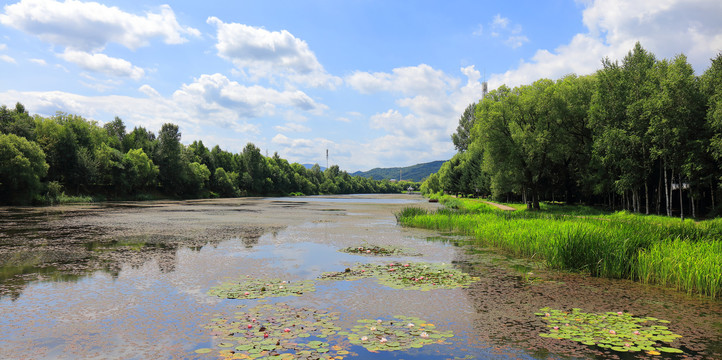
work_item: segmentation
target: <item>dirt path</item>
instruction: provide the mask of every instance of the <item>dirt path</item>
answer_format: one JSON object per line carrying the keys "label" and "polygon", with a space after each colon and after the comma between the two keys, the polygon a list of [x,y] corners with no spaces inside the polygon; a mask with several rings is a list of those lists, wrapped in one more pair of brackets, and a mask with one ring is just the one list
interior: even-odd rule
{"label": "dirt path", "polygon": [[509,206],[496,203],[483,200],[481,201],[485,203],[494,206],[503,211],[515,211],[516,209],[512,207]]}

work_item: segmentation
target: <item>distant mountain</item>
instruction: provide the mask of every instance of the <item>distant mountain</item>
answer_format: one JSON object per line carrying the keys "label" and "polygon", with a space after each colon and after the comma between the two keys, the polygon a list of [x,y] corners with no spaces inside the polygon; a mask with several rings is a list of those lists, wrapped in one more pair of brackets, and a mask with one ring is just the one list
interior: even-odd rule
{"label": "distant mountain", "polygon": [[434,161],[432,162],[419,164],[401,168],[400,167],[388,168],[376,168],[363,172],[360,171],[350,174],[356,176],[360,176],[372,178],[376,180],[390,179],[394,179],[398,180],[401,171],[402,180],[407,180],[419,182],[433,173],[437,173],[444,161]]}
{"label": "distant mountain", "polygon": [[[301,164],[307,169],[311,169],[315,164]],[[326,167],[320,166],[319,166],[321,171],[325,171]]]}

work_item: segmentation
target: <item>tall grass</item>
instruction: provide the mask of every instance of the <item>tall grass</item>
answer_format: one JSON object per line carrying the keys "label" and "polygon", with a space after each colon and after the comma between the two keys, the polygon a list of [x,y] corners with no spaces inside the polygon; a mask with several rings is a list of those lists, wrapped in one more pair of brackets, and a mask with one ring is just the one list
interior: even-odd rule
{"label": "tall grass", "polygon": [[[722,220],[714,220],[697,223],[654,216],[642,216],[622,212],[614,213],[602,213],[591,211],[582,207],[577,210],[566,208],[560,213],[554,210],[537,212],[518,211],[504,212],[482,202],[465,199],[453,199],[452,203],[456,209],[442,209],[435,212],[413,211],[397,214],[398,222],[404,225],[453,232],[473,236],[480,245],[496,247],[513,255],[543,260],[549,268],[585,272],[593,276],[634,279],[642,282],[674,287],[683,291],[715,297],[722,295]],[[442,203],[449,203],[448,199],[442,198]]]}

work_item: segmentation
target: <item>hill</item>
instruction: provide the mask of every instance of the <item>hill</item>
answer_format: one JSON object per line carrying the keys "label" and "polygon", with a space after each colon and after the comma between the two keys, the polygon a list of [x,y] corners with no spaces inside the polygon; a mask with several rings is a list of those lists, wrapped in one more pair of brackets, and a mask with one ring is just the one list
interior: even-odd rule
{"label": "hill", "polygon": [[375,168],[364,172],[360,171],[350,174],[356,176],[360,176],[372,178],[375,180],[392,179],[399,179],[400,170],[402,179],[403,180],[407,180],[419,182],[431,174],[437,172],[445,161],[433,161],[433,162],[418,164],[406,167],[382,168]]}

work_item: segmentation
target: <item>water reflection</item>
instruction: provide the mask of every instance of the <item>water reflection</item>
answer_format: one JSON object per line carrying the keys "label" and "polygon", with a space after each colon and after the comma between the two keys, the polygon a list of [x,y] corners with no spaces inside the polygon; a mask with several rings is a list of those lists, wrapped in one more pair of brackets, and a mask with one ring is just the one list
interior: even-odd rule
{"label": "water reflection", "polygon": [[[398,315],[417,316],[455,333],[448,343],[415,350],[373,354],[361,348],[351,348],[359,359],[405,359],[502,358],[542,359],[551,358],[612,358],[616,356],[574,342],[540,338],[545,324],[532,314],[545,305],[563,310],[581,306],[586,312],[623,311],[670,320],[674,332],[685,335],[679,344],[690,358],[721,358],[722,308],[719,302],[690,297],[677,292],[628,282],[546,271],[536,264],[504,256],[491,249],[479,248],[463,237],[395,226],[393,210],[405,204],[346,202],[274,199],[153,203],[146,207],[127,204],[59,210],[20,210],[0,219],[0,334],[0,354],[7,358],[199,358],[194,349],[216,346],[220,340],[202,326],[217,316],[232,317],[242,304],[252,308],[258,300],[224,300],[206,295],[207,290],[231,279],[255,278],[312,279],[327,271],[341,271],[353,263],[445,262],[482,279],[468,288],[432,291],[398,290],[383,286],[373,279],[318,282],[315,292],[296,297],[269,299],[268,303],[282,302],[342,313],[337,326],[348,330],[359,319],[385,319]],[[337,252],[343,248],[363,244],[411,248],[419,257],[373,257]]]}

